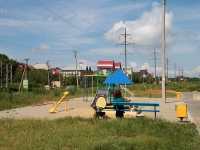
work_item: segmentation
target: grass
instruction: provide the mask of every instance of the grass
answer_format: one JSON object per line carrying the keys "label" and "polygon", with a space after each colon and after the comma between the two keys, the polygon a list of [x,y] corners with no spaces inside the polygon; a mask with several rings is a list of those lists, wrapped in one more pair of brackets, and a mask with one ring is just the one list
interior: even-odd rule
{"label": "grass", "polygon": [[[70,99],[83,96],[83,89],[69,88],[71,89],[54,89],[50,91],[48,91],[43,88],[35,88],[28,92],[24,91],[19,93],[9,92],[0,92],[0,111],[5,110],[17,108],[27,106],[40,104],[47,103],[50,101],[57,101],[59,100],[61,96],[61,92],[68,91],[69,91],[69,96],[68,94],[67,99]],[[168,98],[175,98],[176,96],[176,91],[179,92],[190,91],[197,90],[199,86],[198,84],[184,83],[168,83],[166,86],[166,91],[167,89],[166,96]],[[148,90],[161,90],[161,84],[134,84],[132,85],[127,85],[128,89],[135,94],[135,97],[150,97]],[[94,97],[95,95],[97,87],[94,88],[89,88],[88,91],[88,96],[92,96],[92,91]],[[151,93],[151,98],[161,98],[163,94],[159,93],[153,93],[152,95]],[[126,97],[130,97],[130,96],[127,92]],[[124,95],[125,95],[123,91],[122,93]]]}
{"label": "grass", "polygon": [[128,149],[135,150],[139,149],[144,150],[152,150],[161,149],[159,150],[169,149],[178,150],[193,149],[197,150],[200,146],[200,136],[197,131],[195,124],[189,123],[184,124],[167,122],[167,121],[159,119],[143,118],[136,118],[100,120],[79,118],[66,117],[54,120],[26,119],[21,120],[9,119],[0,119],[0,149],[15,149],[19,150],[30,149],[34,150],[35,149],[39,150],[56,149],[63,150],[68,149],[72,150],[76,149],[87,150],[89,149],[100,150],[114,149],[119,150]]}
{"label": "grass", "polygon": [[26,106],[42,104],[47,103],[51,101],[58,101],[61,97],[61,92],[68,91],[69,91],[69,94],[66,99],[68,99],[68,100],[76,97],[80,97],[83,96],[79,94],[80,92],[79,90],[67,89],[69,90],[63,89],[56,89],[49,91],[42,89],[35,89],[35,90],[28,92],[15,92],[17,93],[11,92],[12,93],[6,92],[0,92],[0,111],[5,110],[17,108]]}

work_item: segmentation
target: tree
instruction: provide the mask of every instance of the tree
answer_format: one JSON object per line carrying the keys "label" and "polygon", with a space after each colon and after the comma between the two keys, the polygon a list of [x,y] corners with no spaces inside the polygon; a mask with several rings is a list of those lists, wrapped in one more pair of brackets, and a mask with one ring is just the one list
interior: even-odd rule
{"label": "tree", "polygon": [[139,83],[140,81],[140,77],[139,73],[132,73],[132,81],[135,83]]}
{"label": "tree", "polygon": [[[2,61],[2,71],[3,77],[5,77],[6,73],[6,66],[7,64],[9,68],[8,68],[10,72],[11,68],[11,64],[12,66],[12,75],[14,78],[15,74],[15,73],[19,65],[19,62],[15,61],[17,60],[10,59],[4,54],[0,54],[0,61]],[[4,78],[2,79],[3,85],[5,84],[5,79]]]}

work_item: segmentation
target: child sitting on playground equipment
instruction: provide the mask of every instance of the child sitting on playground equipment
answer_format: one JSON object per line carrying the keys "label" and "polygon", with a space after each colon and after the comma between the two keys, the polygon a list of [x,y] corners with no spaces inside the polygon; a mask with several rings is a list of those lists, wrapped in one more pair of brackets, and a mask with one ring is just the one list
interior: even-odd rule
{"label": "child sitting on playground equipment", "polygon": [[127,100],[127,98],[122,97],[121,91],[120,90],[116,90],[112,92],[111,92],[113,96],[113,102],[129,102],[132,100]]}

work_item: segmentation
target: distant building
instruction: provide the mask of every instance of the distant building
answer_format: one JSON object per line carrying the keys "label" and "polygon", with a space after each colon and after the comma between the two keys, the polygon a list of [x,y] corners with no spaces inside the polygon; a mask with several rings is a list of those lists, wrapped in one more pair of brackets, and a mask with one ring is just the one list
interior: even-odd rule
{"label": "distant building", "polygon": [[116,62],[113,60],[98,60],[97,69],[100,69],[104,72],[102,73],[106,75],[106,71],[108,70],[113,71],[117,71],[118,69],[122,69],[121,64],[121,62]]}
{"label": "distant building", "polygon": [[[66,67],[62,69],[62,72],[63,76],[67,76],[74,75],[76,74],[76,63],[72,64],[71,64]],[[91,71],[91,67],[87,65],[84,65],[83,62],[78,62],[80,63],[77,63],[77,75],[79,76],[83,76],[88,68],[89,71],[90,69]]]}
{"label": "distant building", "polygon": [[[21,63],[19,66],[20,70],[24,70],[24,69],[26,65],[27,64]],[[28,65],[28,68],[32,70],[36,69],[33,67],[34,66]]]}
{"label": "distant building", "polygon": [[140,70],[139,73],[141,77],[146,78],[150,76],[148,73],[149,72],[145,69],[146,70]]}
{"label": "distant building", "polygon": [[60,72],[58,69],[54,68],[47,68],[49,67],[45,64],[41,64],[37,63],[34,67],[35,69],[40,70],[51,70],[51,73],[54,74],[59,74]]}
{"label": "distant building", "polygon": [[41,64],[37,63],[34,67],[36,69],[48,70],[48,66],[45,64]]}
{"label": "distant building", "polygon": [[59,70],[58,70],[55,68],[51,68],[52,74],[59,74]]}

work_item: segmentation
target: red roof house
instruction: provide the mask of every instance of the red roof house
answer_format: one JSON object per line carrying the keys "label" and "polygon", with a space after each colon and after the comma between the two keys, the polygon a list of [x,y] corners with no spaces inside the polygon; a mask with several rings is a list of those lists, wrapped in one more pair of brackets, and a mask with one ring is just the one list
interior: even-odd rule
{"label": "red roof house", "polygon": [[98,60],[97,68],[99,69],[103,69],[110,70],[110,69],[114,70],[115,69],[115,65],[114,60]]}
{"label": "red roof house", "polygon": [[115,62],[115,67],[114,71],[118,71],[116,70],[121,69],[121,62]]}

